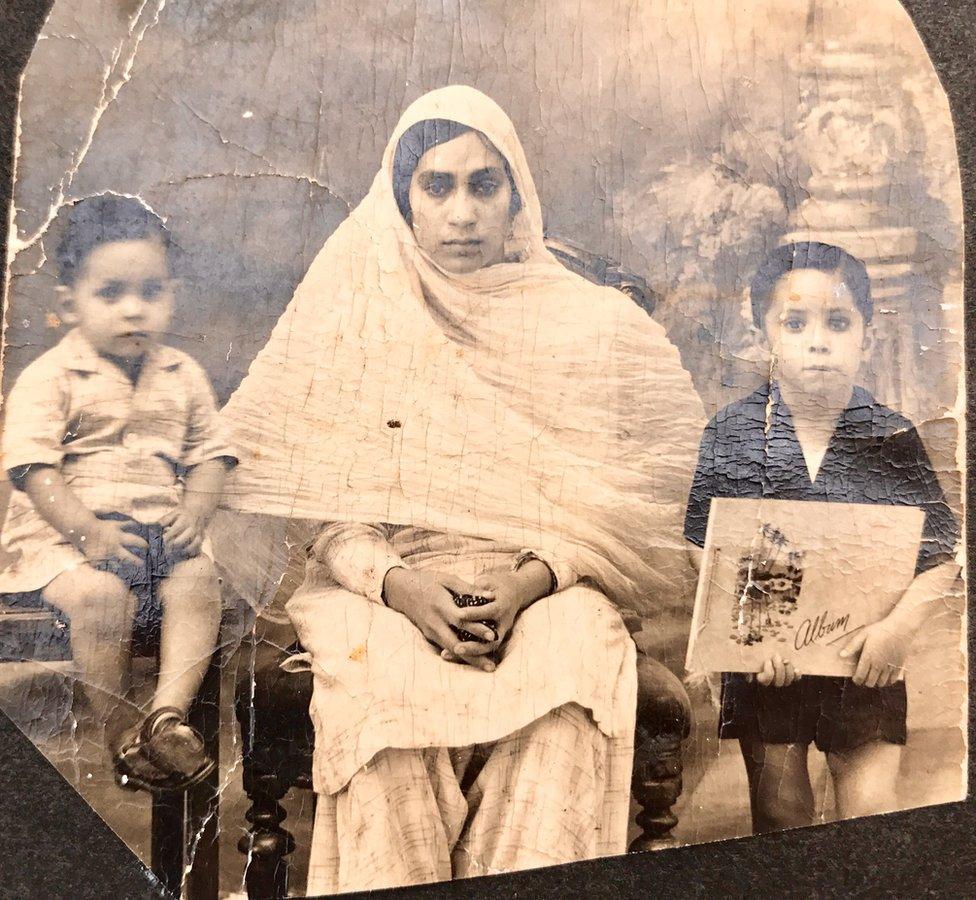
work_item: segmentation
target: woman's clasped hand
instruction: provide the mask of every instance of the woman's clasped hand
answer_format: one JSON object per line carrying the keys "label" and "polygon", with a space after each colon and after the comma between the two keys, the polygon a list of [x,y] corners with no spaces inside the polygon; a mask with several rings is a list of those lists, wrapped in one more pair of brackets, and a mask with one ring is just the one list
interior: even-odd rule
{"label": "woman's clasped hand", "polygon": [[[428,640],[440,648],[444,660],[469,664],[488,673],[496,668],[492,657],[508,637],[519,613],[546,593],[549,582],[549,570],[543,563],[534,561],[518,571],[498,569],[480,575],[471,583],[444,572],[417,570],[400,567],[391,568],[384,581],[383,597],[389,607],[406,616]],[[474,596],[483,601],[477,605],[463,606],[456,601],[461,596]],[[465,632],[476,640],[464,640]]]}
{"label": "woman's clasped hand", "polygon": [[[462,579],[442,572],[417,570],[398,567],[388,571],[384,584],[384,598],[389,607],[406,616],[426,638],[456,659],[461,660],[486,671],[493,671],[496,664],[488,657],[499,645],[495,630],[479,621],[487,618],[484,606],[461,608],[455,602],[455,595],[477,593],[475,587]],[[454,629],[466,630],[480,639],[473,641],[461,641]]]}

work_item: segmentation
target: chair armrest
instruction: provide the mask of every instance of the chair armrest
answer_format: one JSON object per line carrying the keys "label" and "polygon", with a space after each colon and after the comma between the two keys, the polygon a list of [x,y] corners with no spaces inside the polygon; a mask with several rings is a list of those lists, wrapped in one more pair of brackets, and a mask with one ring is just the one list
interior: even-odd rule
{"label": "chair armrest", "polygon": [[688,737],[691,723],[691,706],[690,699],[681,681],[661,663],[649,656],[638,652],[637,659],[638,692],[637,707],[637,742],[663,734],[674,735],[681,739]]}

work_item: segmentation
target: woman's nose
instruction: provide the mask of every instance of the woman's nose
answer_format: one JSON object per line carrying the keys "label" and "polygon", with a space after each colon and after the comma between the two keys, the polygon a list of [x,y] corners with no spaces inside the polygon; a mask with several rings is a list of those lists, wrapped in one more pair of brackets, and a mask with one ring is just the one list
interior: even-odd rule
{"label": "woman's nose", "polygon": [[467,191],[459,190],[452,197],[448,212],[448,220],[452,225],[461,226],[468,226],[472,224],[476,221],[476,212],[474,203]]}

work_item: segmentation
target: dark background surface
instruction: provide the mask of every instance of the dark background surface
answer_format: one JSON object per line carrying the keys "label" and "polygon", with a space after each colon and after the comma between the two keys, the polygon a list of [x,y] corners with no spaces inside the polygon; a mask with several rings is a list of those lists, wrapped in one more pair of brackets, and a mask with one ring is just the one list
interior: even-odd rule
{"label": "dark background surface", "polygon": [[[871,896],[968,895],[976,879],[976,803],[972,801],[778,835],[694,847],[650,855],[624,857],[566,867],[395,893],[413,896],[519,897],[610,896]],[[18,730],[0,714],[0,897],[158,897],[144,868]],[[976,40],[976,0],[907,0],[904,4],[914,19],[950,97],[957,130],[967,220],[966,251],[973,250],[971,222],[976,202],[976,88],[973,75]],[[18,79],[49,5],[45,0],[0,0],[0,181],[4,186],[0,219],[7,221]],[[967,344],[974,339],[973,315],[967,315]],[[972,271],[966,278],[967,299],[973,295]]]}

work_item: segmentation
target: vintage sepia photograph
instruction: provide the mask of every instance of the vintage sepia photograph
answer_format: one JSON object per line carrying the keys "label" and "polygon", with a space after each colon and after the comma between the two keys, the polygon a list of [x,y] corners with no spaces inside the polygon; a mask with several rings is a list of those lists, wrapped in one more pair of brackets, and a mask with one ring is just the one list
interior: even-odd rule
{"label": "vintage sepia photograph", "polygon": [[21,79],[3,311],[0,512],[0,708],[145,865],[147,886],[194,900],[263,900],[432,884],[724,840],[960,800],[968,795],[962,194],[950,105],[911,19],[897,0],[470,0],[281,0],[56,0]]}

